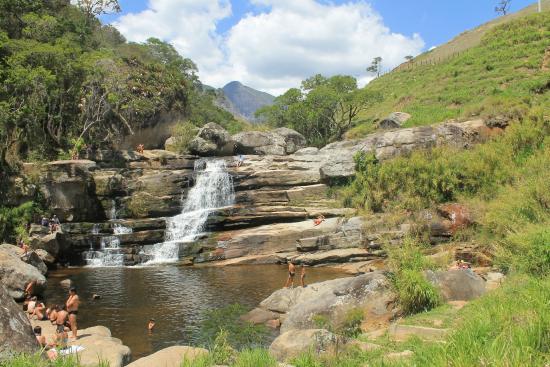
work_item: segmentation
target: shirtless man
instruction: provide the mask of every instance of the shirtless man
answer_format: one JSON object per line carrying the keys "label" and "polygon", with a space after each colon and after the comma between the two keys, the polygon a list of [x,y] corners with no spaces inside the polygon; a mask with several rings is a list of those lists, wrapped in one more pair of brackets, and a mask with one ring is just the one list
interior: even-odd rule
{"label": "shirtless man", "polygon": [[293,287],[294,285],[295,267],[295,265],[291,262],[293,261],[289,261],[288,264],[288,277],[285,286],[285,288],[288,288],[289,286]]}
{"label": "shirtless man", "polygon": [[33,315],[34,313],[37,302],[37,297],[35,296],[33,296],[29,302],[27,306],[27,312],[29,315],[29,317]]}
{"label": "shirtless man", "polygon": [[304,281],[306,274],[305,266],[303,263],[301,267],[301,271],[300,282],[302,287],[305,287]]}
{"label": "shirtless man", "polygon": [[66,308],[67,308],[70,326],[72,333],[72,337],[77,340],[77,318],[78,310],[80,302],[79,298],[77,294],[76,288],[71,287],[69,291],[69,297],[66,302]]}
{"label": "shirtless man", "polygon": [[58,305],[57,307],[56,314],[56,318],[55,322],[56,326],[56,339],[59,339],[65,336],[66,336],[65,327],[66,322],[67,322],[69,315],[66,309],[66,305]]}
{"label": "shirtless man", "polygon": [[45,311],[47,311],[43,302],[37,301],[35,305],[34,310],[31,316],[35,319],[38,320],[45,320],[47,319]]}
{"label": "shirtless man", "polygon": [[54,305],[50,307],[46,312],[51,323],[54,324],[56,323],[58,305]]}

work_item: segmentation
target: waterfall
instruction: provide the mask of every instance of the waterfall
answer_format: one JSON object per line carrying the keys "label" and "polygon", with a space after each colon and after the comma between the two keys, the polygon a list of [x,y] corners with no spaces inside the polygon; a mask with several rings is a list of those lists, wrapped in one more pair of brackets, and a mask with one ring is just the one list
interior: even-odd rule
{"label": "waterfall", "polygon": [[195,162],[194,169],[196,173],[195,185],[190,189],[185,200],[182,196],[182,213],[167,220],[165,238],[164,242],[153,246],[151,263],[173,262],[178,260],[180,243],[193,242],[204,230],[209,215],[213,210],[234,204],[234,190],[231,176],[227,172],[224,160],[216,160],[200,159]]}
{"label": "waterfall", "polygon": [[[100,248],[96,250],[91,242],[89,251],[84,253],[84,260],[86,261],[86,265],[92,267],[116,267],[124,265],[124,253],[120,246],[120,240],[119,235],[132,233],[133,232],[132,228],[124,226],[118,223],[112,223],[113,235],[103,236],[100,239]],[[111,211],[111,220],[116,219],[116,205],[113,199],[113,203]],[[90,233],[95,235],[99,235],[99,225],[95,223]]]}

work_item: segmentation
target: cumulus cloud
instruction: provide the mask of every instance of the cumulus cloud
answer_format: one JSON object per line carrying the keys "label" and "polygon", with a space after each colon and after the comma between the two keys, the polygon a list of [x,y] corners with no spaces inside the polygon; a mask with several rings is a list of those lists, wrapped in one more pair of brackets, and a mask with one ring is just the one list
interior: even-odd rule
{"label": "cumulus cloud", "polygon": [[303,79],[318,73],[326,75],[343,74],[354,75],[363,84],[372,78],[365,70],[375,56],[383,57],[383,68],[388,69],[400,64],[406,55],[417,55],[425,45],[419,34],[409,37],[394,33],[384,25],[383,18],[364,1],[349,2],[344,4],[320,3],[314,0],[250,0],[258,9],[258,13],[245,15],[223,36],[216,32],[216,23],[231,14],[231,7],[228,0],[150,0],[149,8],[141,13],[122,16],[115,24],[128,39],[139,42],[152,35],[171,42],[184,55],[191,58],[198,64],[201,78],[205,83],[219,87],[232,80],[238,80],[255,88],[278,94],[291,87],[298,86]]}

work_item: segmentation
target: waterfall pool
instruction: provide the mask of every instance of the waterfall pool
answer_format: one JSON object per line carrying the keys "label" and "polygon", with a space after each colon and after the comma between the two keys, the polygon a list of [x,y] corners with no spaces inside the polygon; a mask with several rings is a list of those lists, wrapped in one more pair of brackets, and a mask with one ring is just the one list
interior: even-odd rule
{"label": "waterfall pool", "polygon": [[[47,304],[65,302],[67,295],[67,290],[60,286],[59,281],[69,278],[77,288],[82,301],[81,309],[78,316],[79,329],[97,325],[104,325],[111,330],[113,336],[119,338],[131,348],[133,360],[173,345],[196,345],[200,340],[200,325],[205,311],[226,306],[235,303],[239,303],[251,309],[277,289],[284,285],[287,275],[286,265],[258,265],[219,267],[187,267],[172,264],[162,266],[89,268],[70,268],[49,272],[48,287],[44,295]],[[306,281],[310,283],[347,276],[350,276],[330,268],[308,268]],[[155,318],[157,326],[153,334],[149,335],[146,328],[148,318]],[[102,297],[97,300],[91,300],[94,293]]]}

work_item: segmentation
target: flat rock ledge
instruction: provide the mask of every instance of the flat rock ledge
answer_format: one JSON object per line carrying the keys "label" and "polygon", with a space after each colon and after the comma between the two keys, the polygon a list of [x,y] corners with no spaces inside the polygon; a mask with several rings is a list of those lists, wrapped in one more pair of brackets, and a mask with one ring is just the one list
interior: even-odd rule
{"label": "flat rock ledge", "polygon": [[[111,367],[122,367],[129,363],[131,356],[131,351],[129,347],[123,344],[121,340],[116,338],[112,337],[109,329],[103,326],[96,326],[85,329],[78,330],[78,339],[67,343],[72,346],[81,346],[85,349],[78,353],[78,358],[81,366],[86,366],[95,367],[102,361],[107,363]],[[33,327],[39,325],[42,329],[42,333],[46,338],[48,343],[53,342],[55,333],[55,326],[48,321],[33,321],[32,322]]]}

